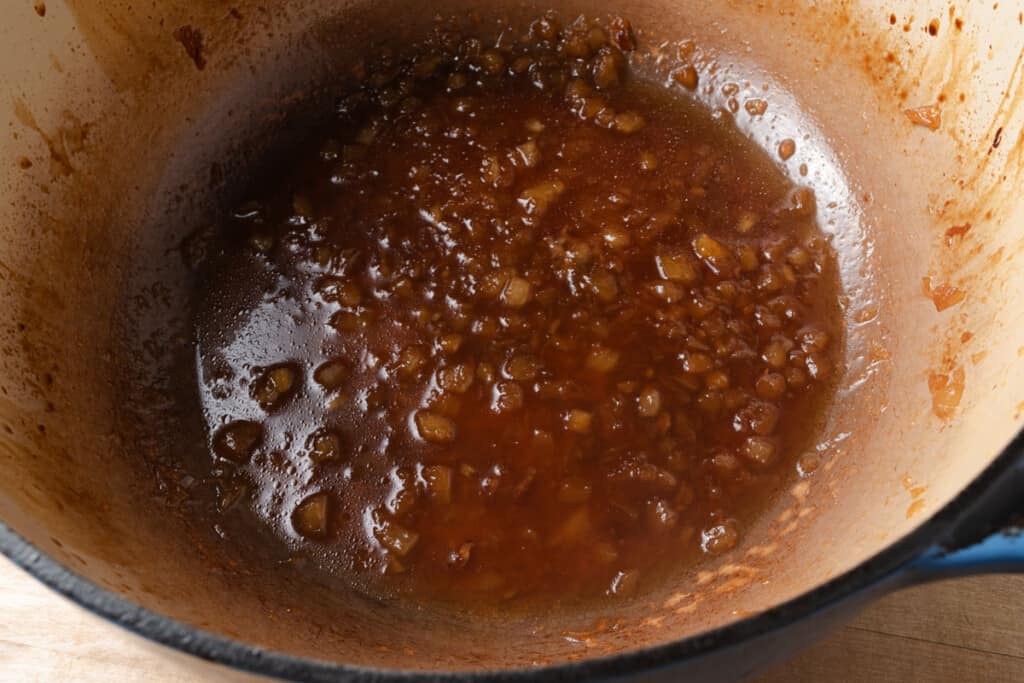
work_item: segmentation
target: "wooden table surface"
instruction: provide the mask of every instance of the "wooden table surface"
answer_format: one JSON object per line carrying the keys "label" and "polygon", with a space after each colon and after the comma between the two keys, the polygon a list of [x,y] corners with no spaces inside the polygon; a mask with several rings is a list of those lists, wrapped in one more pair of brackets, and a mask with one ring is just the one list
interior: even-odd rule
{"label": "wooden table surface", "polygon": [[[989,576],[931,584],[891,595],[876,603],[827,640],[758,679],[756,683],[895,681],[901,683],[944,681],[1024,682],[1024,576]],[[102,683],[126,681],[232,683],[257,680],[225,669],[205,669],[198,675],[191,658],[171,653],[105,622],[50,591],[6,560],[0,557],[0,681],[63,683]]]}

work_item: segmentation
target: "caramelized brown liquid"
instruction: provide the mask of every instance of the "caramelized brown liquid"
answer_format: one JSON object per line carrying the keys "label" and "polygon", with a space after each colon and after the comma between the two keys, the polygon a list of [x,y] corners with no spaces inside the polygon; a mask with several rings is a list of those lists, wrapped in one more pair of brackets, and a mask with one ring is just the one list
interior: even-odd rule
{"label": "caramelized brown liquid", "polygon": [[749,523],[794,473],[794,463],[815,436],[842,345],[834,258],[813,222],[813,194],[789,185],[765,154],[737,132],[728,116],[714,116],[683,94],[644,84],[630,75],[622,28],[582,24],[557,32],[539,23],[529,39],[492,50],[470,40],[369,72],[362,89],[341,101],[337,118],[226,222],[223,251],[206,263],[195,326],[200,394],[209,432],[209,462],[224,520],[255,519],[294,551],[371,593],[466,603],[629,594],[663,574],[736,547]]}

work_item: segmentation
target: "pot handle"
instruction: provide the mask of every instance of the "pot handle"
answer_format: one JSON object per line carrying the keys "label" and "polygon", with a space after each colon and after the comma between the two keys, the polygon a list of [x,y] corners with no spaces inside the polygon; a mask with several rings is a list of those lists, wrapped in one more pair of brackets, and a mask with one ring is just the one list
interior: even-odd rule
{"label": "pot handle", "polygon": [[[1018,458],[1018,462],[991,482],[977,481],[964,493],[968,499],[974,498],[973,502],[967,505],[947,528],[942,540],[910,564],[908,578],[912,581],[925,581],[969,575],[1011,572],[1024,572],[1024,458]],[[972,495],[972,488],[976,489],[978,495]]]}

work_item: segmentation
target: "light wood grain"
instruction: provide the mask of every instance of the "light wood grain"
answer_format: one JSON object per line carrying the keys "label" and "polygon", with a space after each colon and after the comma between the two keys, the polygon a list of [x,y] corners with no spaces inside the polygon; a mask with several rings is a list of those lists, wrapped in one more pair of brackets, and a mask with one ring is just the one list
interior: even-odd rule
{"label": "light wood grain", "polygon": [[874,604],[832,637],[758,679],[755,683],[788,683],[792,681],[842,681],[846,683],[873,683],[881,681],[916,682],[1024,682],[1024,576],[995,575],[947,581],[917,587],[888,596]]}
{"label": "light wood grain", "polygon": [[213,666],[151,643],[97,617],[47,588],[5,558],[0,557],[0,680],[4,683],[121,683],[125,682],[172,683],[191,681],[206,683],[238,683],[267,680]]}
{"label": "light wood grain", "polygon": [[[856,683],[884,681],[915,682],[1024,682],[1024,576],[992,576],[937,583],[894,594],[878,602],[828,640],[757,679],[756,683],[839,681]],[[172,682],[238,683],[263,680],[199,662],[147,642],[96,617],[50,591],[4,559],[0,558],[0,681],[49,683]]]}

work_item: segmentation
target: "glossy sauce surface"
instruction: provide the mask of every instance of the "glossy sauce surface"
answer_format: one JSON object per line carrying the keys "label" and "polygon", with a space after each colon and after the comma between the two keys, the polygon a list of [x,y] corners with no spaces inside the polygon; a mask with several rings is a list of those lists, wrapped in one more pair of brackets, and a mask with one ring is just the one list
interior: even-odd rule
{"label": "glossy sauce surface", "polygon": [[443,36],[412,60],[366,66],[362,87],[340,101],[336,119],[226,220],[221,252],[207,261],[195,322],[197,373],[221,515],[256,519],[297,553],[370,593],[464,603],[631,595],[667,572],[734,549],[749,522],[794,475],[802,450],[812,444],[836,374],[842,338],[834,257],[814,223],[814,194],[788,184],[769,158],[739,133],[728,115],[707,111],[688,97],[697,75],[683,70],[673,91],[645,83],[629,69],[635,36],[624,19],[562,25],[542,17],[520,38],[495,46],[462,36]]}

